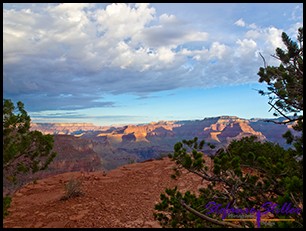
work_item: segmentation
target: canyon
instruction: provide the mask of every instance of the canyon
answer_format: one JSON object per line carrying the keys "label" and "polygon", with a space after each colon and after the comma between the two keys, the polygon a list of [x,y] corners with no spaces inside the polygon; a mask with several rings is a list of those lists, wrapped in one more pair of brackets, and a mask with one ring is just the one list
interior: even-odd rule
{"label": "canyon", "polygon": [[[282,136],[288,129],[294,131],[290,125],[282,125],[271,122],[266,122],[265,119],[244,119],[234,116],[221,116],[217,117],[205,118],[201,120],[171,121],[166,121],[152,122],[148,124],[132,125],[127,125],[118,127],[108,126],[98,126],[88,123],[32,123],[31,129],[40,131],[45,134],[50,134],[54,135],[54,149],[58,154],[47,170],[38,174],[45,176],[66,172],[77,171],[86,171],[90,172],[98,170],[102,170],[109,171],[125,164],[140,162],[151,159],[157,159],[165,156],[173,151],[173,146],[179,141],[191,139],[197,137],[216,146],[214,150],[204,146],[204,153],[208,155],[213,155],[218,148],[224,147],[229,144],[232,140],[253,135],[257,136],[259,140],[277,143],[286,148],[289,147]],[[281,118],[273,119],[274,122],[284,120]]]}

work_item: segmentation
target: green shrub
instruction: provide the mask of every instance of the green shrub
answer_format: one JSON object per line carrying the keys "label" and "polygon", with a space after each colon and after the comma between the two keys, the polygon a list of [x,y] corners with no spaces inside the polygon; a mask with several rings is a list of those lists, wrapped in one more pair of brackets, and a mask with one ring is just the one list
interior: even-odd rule
{"label": "green shrub", "polygon": [[11,201],[12,200],[10,196],[7,196],[3,197],[3,218],[4,218],[9,214],[8,209],[10,207]]}

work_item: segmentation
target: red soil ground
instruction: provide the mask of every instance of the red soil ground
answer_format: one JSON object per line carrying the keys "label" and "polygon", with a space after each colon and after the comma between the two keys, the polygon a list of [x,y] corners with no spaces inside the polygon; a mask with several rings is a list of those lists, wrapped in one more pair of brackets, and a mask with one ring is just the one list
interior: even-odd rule
{"label": "red soil ground", "polygon": [[[160,194],[164,192],[166,188],[172,188],[176,185],[184,191],[189,190],[195,191],[200,187],[205,187],[201,182],[201,178],[193,174],[185,174],[177,180],[170,179],[170,175],[174,172],[172,169],[175,164],[168,158],[144,162],[127,165],[111,171],[106,174],[102,172],[94,172],[86,173],[78,172],[66,173],[38,180],[36,184],[31,183],[16,191],[13,197],[11,206],[9,210],[10,214],[3,221],[4,227],[25,227],[23,228],[46,227],[80,228],[89,227],[101,228],[112,227],[160,227],[159,223],[153,218],[154,205],[159,202]],[[82,183],[81,189],[84,195],[66,200],[60,200],[65,193],[64,186],[71,178],[78,178]]]}

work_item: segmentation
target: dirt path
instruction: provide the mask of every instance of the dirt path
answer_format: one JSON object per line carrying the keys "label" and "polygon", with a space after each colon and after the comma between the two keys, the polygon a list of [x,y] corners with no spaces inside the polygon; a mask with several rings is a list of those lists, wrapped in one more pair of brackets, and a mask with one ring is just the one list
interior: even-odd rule
{"label": "dirt path", "polygon": [[[35,184],[31,183],[22,188],[14,194],[9,215],[4,221],[4,227],[59,227],[74,228],[93,227],[97,228],[108,227],[161,227],[153,218],[154,206],[159,200],[160,193],[164,192],[165,188],[177,185],[180,189],[187,190],[196,190],[201,184],[201,179],[194,175],[189,174],[180,178],[179,180],[173,180],[169,177],[173,172],[172,168],[175,164],[167,158],[163,159],[127,165],[111,171],[105,175],[101,172],[84,173],[78,172],[62,174],[40,180]],[[59,199],[64,195],[64,184],[72,178],[77,178],[82,179],[82,190],[85,195],[64,201]]]}

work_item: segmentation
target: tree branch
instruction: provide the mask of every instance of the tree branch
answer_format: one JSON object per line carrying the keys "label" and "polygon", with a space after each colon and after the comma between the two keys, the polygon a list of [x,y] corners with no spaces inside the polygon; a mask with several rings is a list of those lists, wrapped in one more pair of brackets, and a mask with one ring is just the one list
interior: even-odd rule
{"label": "tree branch", "polygon": [[259,54],[263,60],[265,69],[266,69],[267,65],[266,67],[266,63],[265,59],[261,53],[259,51]]}
{"label": "tree branch", "polygon": [[201,213],[187,205],[184,201],[181,200],[180,203],[185,209],[202,219],[215,224],[217,225],[226,226],[234,228],[243,228],[242,226],[227,222],[221,221],[219,221],[215,219],[209,217]]}
{"label": "tree branch", "polygon": [[[284,117],[287,119],[288,119],[289,122],[278,122],[276,123],[282,124],[296,121],[297,120],[299,119],[291,119],[291,118],[287,116],[283,113],[275,106],[270,102],[267,103],[278,112]],[[266,119],[265,121],[267,121]]]}
{"label": "tree branch", "polygon": [[303,211],[303,208],[301,208],[300,207],[293,194],[290,192],[290,195],[294,203],[295,207],[299,208]]}
{"label": "tree branch", "polygon": [[3,170],[7,170],[17,159],[24,155],[24,153],[21,153],[15,156],[14,157],[14,158],[7,162],[8,163],[3,164]]}

